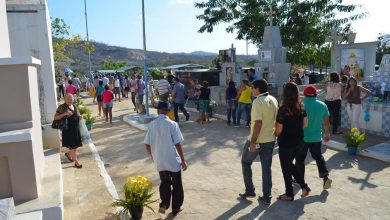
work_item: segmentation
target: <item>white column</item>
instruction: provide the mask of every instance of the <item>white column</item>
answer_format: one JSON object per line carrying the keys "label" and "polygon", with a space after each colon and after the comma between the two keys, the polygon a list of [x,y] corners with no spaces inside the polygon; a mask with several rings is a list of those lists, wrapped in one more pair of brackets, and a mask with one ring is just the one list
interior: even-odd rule
{"label": "white column", "polygon": [[11,57],[11,53],[9,40],[8,25],[6,8],[6,4],[5,0],[0,0],[0,30],[1,28],[0,35],[0,58],[2,58]]}

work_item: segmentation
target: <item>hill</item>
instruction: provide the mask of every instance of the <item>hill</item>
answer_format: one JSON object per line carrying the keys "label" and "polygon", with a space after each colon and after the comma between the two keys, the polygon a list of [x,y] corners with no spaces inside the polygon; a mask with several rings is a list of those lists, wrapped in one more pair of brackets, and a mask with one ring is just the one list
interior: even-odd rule
{"label": "hill", "polygon": [[[95,42],[91,42],[95,47],[94,51],[91,55],[92,70],[99,69],[99,65],[102,60],[109,59],[115,61],[121,61],[125,62],[129,65],[139,66],[143,66],[143,50],[137,49],[131,49],[123,47],[108,45],[104,43]],[[217,53],[213,53],[201,51],[196,51],[189,53],[172,53],[152,51],[147,51],[148,64],[151,66],[165,66],[177,64],[191,63],[202,64],[200,65],[210,66],[213,59],[216,57]],[[71,70],[86,72],[88,69],[88,55],[82,47],[71,47],[66,49],[70,51],[73,61],[70,66]],[[245,56],[247,55],[237,55],[237,61],[247,61],[247,59],[255,59],[256,55]]]}

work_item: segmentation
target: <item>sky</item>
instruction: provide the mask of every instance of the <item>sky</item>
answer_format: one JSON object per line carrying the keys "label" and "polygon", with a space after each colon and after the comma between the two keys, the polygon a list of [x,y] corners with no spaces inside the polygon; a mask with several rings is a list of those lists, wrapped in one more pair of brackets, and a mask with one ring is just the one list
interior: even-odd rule
{"label": "sky", "polygon": [[[246,54],[246,41],[242,40],[236,40],[236,35],[228,33],[224,30],[228,25],[223,23],[219,24],[212,33],[198,33],[197,30],[202,26],[202,21],[196,19],[196,15],[201,14],[201,11],[193,6],[194,0],[145,0],[146,42],[148,51],[156,51],[173,53],[176,52],[183,52],[204,51],[218,53],[218,50],[230,48],[233,43],[237,50],[237,54]],[[141,0],[87,0],[88,23],[90,39],[95,41],[104,43],[115,46],[121,46],[136,49],[143,49],[142,32],[142,11]],[[366,19],[354,22],[352,26],[354,30],[357,34],[355,42],[364,42],[375,41],[380,33],[390,33],[390,26],[388,22],[390,21],[390,0],[344,0],[345,3],[362,4],[363,10],[369,13]],[[47,0],[49,9],[50,16],[54,18],[62,18],[70,27],[71,34],[77,34],[86,35],[85,27],[84,0]],[[248,54],[257,54],[257,49],[255,45],[249,43],[248,50]]]}

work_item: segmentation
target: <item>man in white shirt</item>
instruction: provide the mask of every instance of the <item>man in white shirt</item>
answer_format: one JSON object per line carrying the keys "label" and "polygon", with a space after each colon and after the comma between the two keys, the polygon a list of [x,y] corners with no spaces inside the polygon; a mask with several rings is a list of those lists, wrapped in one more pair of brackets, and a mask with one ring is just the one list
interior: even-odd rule
{"label": "man in white shirt", "polygon": [[81,85],[81,81],[80,80],[76,74],[74,74],[73,77],[73,84],[76,86],[77,90],[77,94],[81,93],[80,92]]}
{"label": "man in white shirt", "polygon": [[170,120],[167,115],[169,111],[168,103],[164,102],[159,102],[157,107],[159,116],[150,123],[144,142],[146,146],[146,149],[151,159],[155,164],[160,177],[161,183],[159,189],[161,202],[159,212],[164,213],[169,208],[171,199],[172,197],[172,214],[174,217],[182,210],[182,206],[184,199],[184,192],[182,184],[181,169],[184,171],[187,169],[187,165],[185,161],[182,148],[180,143],[184,140],[178,124],[175,122]]}
{"label": "man in white shirt", "polygon": [[120,81],[117,75],[115,75],[114,82],[114,87],[115,101],[117,100],[117,96],[119,96],[119,102],[121,102],[121,94]]}
{"label": "man in white shirt", "polygon": [[164,76],[161,76],[161,77],[157,84],[157,90],[159,97],[159,101],[164,102],[168,102],[168,100],[170,92],[170,85],[168,81],[166,80]]}
{"label": "man in white shirt", "polygon": [[102,77],[103,85],[104,86],[109,84],[109,80],[105,74],[103,78]]}

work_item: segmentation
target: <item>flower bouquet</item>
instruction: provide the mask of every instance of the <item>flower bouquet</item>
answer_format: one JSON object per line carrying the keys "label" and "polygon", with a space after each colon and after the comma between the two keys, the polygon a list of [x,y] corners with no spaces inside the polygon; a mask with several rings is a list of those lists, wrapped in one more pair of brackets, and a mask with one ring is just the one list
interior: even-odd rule
{"label": "flower bouquet", "polygon": [[120,217],[121,216],[126,216],[131,215],[132,219],[142,219],[143,207],[145,206],[150,209],[154,212],[153,208],[149,206],[158,200],[152,200],[153,192],[151,192],[153,185],[148,179],[142,176],[138,176],[136,177],[128,177],[127,180],[123,186],[124,199],[119,199],[113,202],[111,206],[122,208],[122,210],[118,213]]}
{"label": "flower bouquet", "polygon": [[366,134],[361,132],[360,131],[358,128],[352,128],[348,133],[344,135],[344,139],[346,142],[346,146],[348,149],[348,153],[351,155],[355,155],[357,151],[357,149],[360,145],[362,143],[366,140]]}

